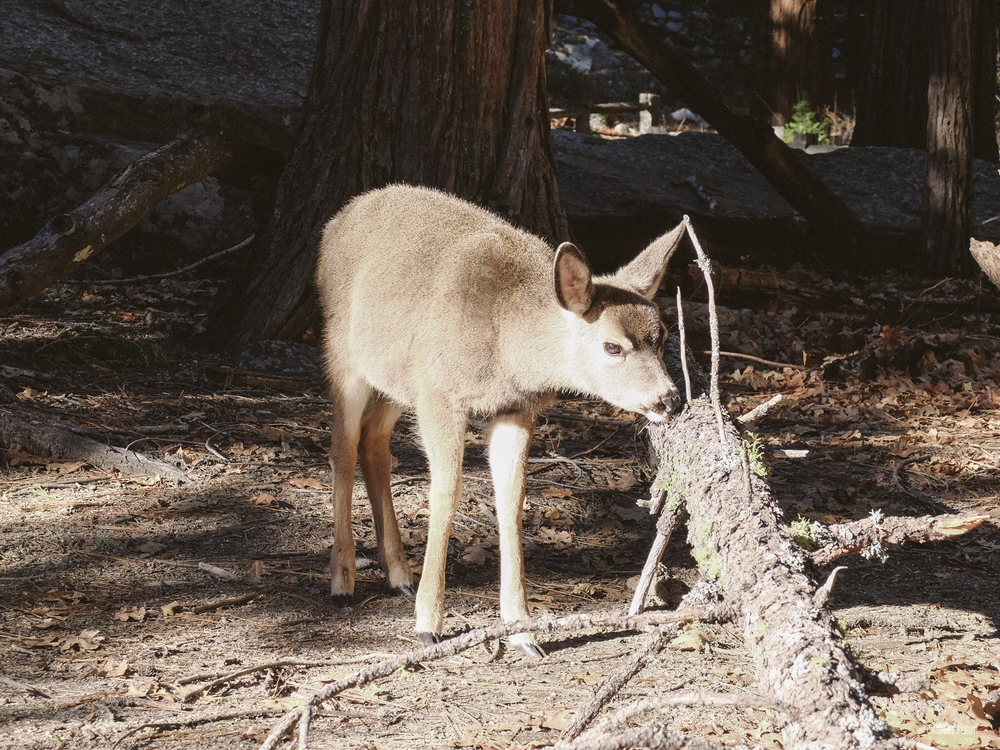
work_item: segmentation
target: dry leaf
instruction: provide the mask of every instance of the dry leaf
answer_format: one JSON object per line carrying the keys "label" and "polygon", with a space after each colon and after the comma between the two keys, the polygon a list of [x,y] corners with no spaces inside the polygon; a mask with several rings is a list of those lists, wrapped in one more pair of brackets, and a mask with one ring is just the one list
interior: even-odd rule
{"label": "dry leaf", "polygon": [[244,582],[253,583],[259,583],[262,577],[268,573],[268,569],[265,563],[261,561],[254,561],[249,565],[244,573],[243,580]]}
{"label": "dry leaf", "polygon": [[706,644],[711,642],[704,632],[699,629],[688,629],[677,637],[670,641],[670,645],[680,650],[703,651]]}
{"label": "dry leaf", "polygon": [[571,722],[575,712],[567,709],[563,709],[542,718],[540,722],[540,727],[557,730],[562,730],[569,726]]}
{"label": "dry leaf", "polygon": [[139,679],[130,682],[127,692],[127,697],[145,697],[151,694],[156,686],[154,681],[150,679]]}
{"label": "dry leaf", "polygon": [[571,488],[555,486],[550,486],[542,490],[542,495],[547,498],[564,498],[573,497],[572,490]]}
{"label": "dry leaf", "polygon": [[466,550],[462,557],[462,559],[471,564],[476,565],[484,565],[487,559],[488,553],[487,549],[481,544],[471,544]]}
{"label": "dry leaf", "polygon": [[72,636],[59,641],[59,646],[61,651],[68,651],[72,650],[87,651],[98,649],[106,637],[99,635],[100,630],[84,630],[77,636]]}
{"label": "dry leaf", "polygon": [[324,490],[328,487],[321,480],[314,478],[294,478],[290,480],[290,484],[295,487],[301,489],[307,489]]}
{"label": "dry leaf", "polygon": [[161,611],[164,617],[168,617],[176,615],[176,610],[182,606],[178,601],[172,601],[171,603],[161,606]]}
{"label": "dry leaf", "polygon": [[278,501],[275,496],[269,493],[263,492],[258,492],[251,497],[251,501],[256,505],[265,507],[269,507],[274,503]]}
{"label": "dry leaf", "polygon": [[134,621],[140,622],[144,620],[146,612],[145,607],[131,608],[124,605],[120,608],[119,612],[113,615],[113,619],[123,622]]}
{"label": "dry leaf", "polygon": [[109,658],[100,666],[93,669],[89,674],[105,677],[119,677],[124,676],[128,668],[128,658],[122,657],[117,663],[114,658]]}
{"label": "dry leaf", "polygon": [[632,471],[626,471],[626,472],[608,483],[608,487],[615,490],[624,491],[628,490],[638,485],[639,481]]}

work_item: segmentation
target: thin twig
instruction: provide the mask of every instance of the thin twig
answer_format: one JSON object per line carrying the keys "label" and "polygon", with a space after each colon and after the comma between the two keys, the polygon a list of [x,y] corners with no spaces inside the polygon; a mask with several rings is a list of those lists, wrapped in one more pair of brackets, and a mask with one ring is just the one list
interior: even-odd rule
{"label": "thin twig", "polygon": [[[580,614],[559,618],[549,616],[499,624],[470,631],[440,643],[405,653],[395,658],[376,663],[344,677],[305,699],[309,706],[320,705],[342,691],[391,675],[398,669],[454,655],[485,642],[517,633],[583,630],[599,626],[635,630],[652,630],[659,626],[681,621],[706,618],[706,611],[692,608],[683,612],[667,613],[654,613],[632,617],[609,612]],[[260,750],[273,750],[286,732],[303,719],[302,707],[287,712],[261,745]]]}
{"label": "thin twig", "polygon": [[[629,615],[637,615],[641,613],[657,568],[672,534],[679,526],[685,510],[683,504],[678,504],[668,507],[661,515],[657,522],[657,534],[644,566],[629,608]],[[661,499],[666,495],[664,491],[661,495]]]}
{"label": "thin twig", "polygon": [[51,698],[51,696],[39,689],[33,686],[24,683],[18,682],[8,678],[0,676],[0,684],[4,684],[9,686],[35,695],[46,699]]}
{"label": "thin twig", "polygon": [[711,341],[711,353],[710,396],[717,421],[719,430],[720,444],[726,445],[725,423],[722,413],[719,391],[719,326],[715,298],[714,285],[711,278],[711,264],[696,235],[688,215],[684,215],[683,220],[688,234],[695,249],[698,259],[698,265],[705,279],[708,297],[708,305]]}
{"label": "thin twig", "polygon": [[[735,352],[719,351],[720,356],[725,357],[747,360],[774,367],[804,370],[809,368],[804,365],[799,365],[773,361],[747,354]],[[711,351],[702,351],[701,354],[711,354]]]}
{"label": "thin twig", "polygon": [[226,256],[237,252],[245,248],[255,239],[255,235],[251,235],[238,244],[216,253],[178,270],[158,274],[144,275],[123,279],[91,280],[71,280],[66,283],[77,285],[94,286],[118,286],[130,284],[143,283],[180,276],[195,270],[200,267]]}
{"label": "thin twig", "polygon": [[736,421],[743,426],[747,426],[752,424],[761,419],[769,410],[783,399],[783,394],[779,393],[773,396],[767,401],[759,405],[748,412],[736,418]]}
{"label": "thin twig", "polygon": [[111,748],[113,750],[129,737],[142,730],[147,728],[164,729],[189,727],[212,722],[230,721],[238,719],[279,715],[277,710],[258,709],[249,711],[233,712],[211,716],[198,715],[190,718],[176,721],[168,721],[150,722],[139,725],[129,730],[115,741]]}
{"label": "thin twig", "polygon": [[679,338],[679,348],[681,360],[681,364],[685,382],[686,403],[690,402],[692,398],[692,392],[691,383],[686,356],[686,345],[684,316],[682,304],[681,290],[679,286],[677,288],[676,303],[678,320]]}
{"label": "thin twig", "polygon": [[593,719],[627,682],[645,667],[650,657],[658,653],[665,647],[667,641],[659,631],[651,635],[644,649],[606,678],[594,693],[589,701],[578,709],[571,722],[560,735],[559,741],[568,741],[578,736]]}
{"label": "thin twig", "polygon": [[745,693],[719,693],[695,691],[647,698],[632,703],[625,706],[586,733],[587,736],[607,733],[642,713],[673,706],[723,706],[770,709],[792,717],[797,716],[798,712],[794,708],[780,702]]}
{"label": "thin twig", "polygon": [[647,748],[651,750],[722,750],[727,746],[687,737],[681,732],[660,726],[654,726],[608,734],[596,735],[589,734],[565,745],[560,746],[560,750],[624,750],[628,748]]}

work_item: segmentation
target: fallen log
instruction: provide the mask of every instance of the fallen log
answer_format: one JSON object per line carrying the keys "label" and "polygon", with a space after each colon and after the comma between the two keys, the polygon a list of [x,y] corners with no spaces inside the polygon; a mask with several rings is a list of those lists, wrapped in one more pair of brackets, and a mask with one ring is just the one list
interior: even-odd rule
{"label": "fallen log", "polygon": [[223,135],[208,117],[203,117],[171,142],[137,159],[88,201],[70,212],[53,217],[34,238],[0,255],[0,310],[39,295],[53,283],[71,273],[89,258],[125,233],[168,196],[226,167],[232,160],[233,154]]}
{"label": "fallen log", "polygon": [[818,609],[813,600],[815,586],[806,575],[806,556],[781,521],[781,512],[771,495],[767,482],[752,471],[744,444],[730,418],[725,414],[725,441],[720,441],[717,417],[708,397],[694,397],[677,419],[664,428],[651,424],[649,437],[662,460],[655,486],[682,500],[689,514],[689,540],[703,576],[715,582],[721,597],[736,610],[736,621],[755,663],[759,689],[764,696],[791,706],[797,714],[782,730],[783,746],[788,749],[809,747],[848,750],[871,747],[888,735],[888,727],[876,717],[829,614]]}
{"label": "fallen log", "polygon": [[19,446],[22,450],[38,455],[80,460],[109,472],[114,472],[124,478],[159,476],[163,479],[177,483],[185,483],[190,480],[184,473],[171,465],[128,449],[103,444],[74,432],[69,428],[49,418],[25,414],[23,419],[13,413],[14,407],[2,407],[0,411],[0,447]]}

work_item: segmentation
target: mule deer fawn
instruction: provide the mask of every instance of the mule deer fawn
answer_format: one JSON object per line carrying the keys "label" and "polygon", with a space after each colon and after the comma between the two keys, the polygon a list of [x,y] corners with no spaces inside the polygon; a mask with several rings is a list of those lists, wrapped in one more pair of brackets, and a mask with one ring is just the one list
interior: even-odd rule
{"label": "mule deer fawn", "polygon": [[[461,475],[466,424],[470,413],[492,418],[488,450],[499,526],[501,573],[500,610],[504,622],[528,618],[521,530],[528,452],[538,414],[560,389],[597,397],[660,422],[679,405],[679,395],[660,358],[665,329],[652,298],[683,235],[681,227],[656,240],[628,265],[608,276],[594,277],[581,252],[569,242],[553,251],[546,243],[470,203],[427,188],[392,186],[357,197],[327,224],[321,241],[318,277],[325,326],[324,345],[333,415],[331,452],[335,540],[331,556],[331,593],[338,604],[347,606],[354,591],[356,568],[351,516],[355,466],[359,457],[375,524],[379,562],[392,588],[412,597],[412,575],[403,549],[390,490],[390,433],[405,408],[415,409],[418,432],[430,466],[429,527],[423,570],[416,598],[416,629],[422,643],[438,643],[442,631],[446,556],[452,523],[461,495]],[[531,635],[519,634],[510,639],[529,656],[545,656]]]}

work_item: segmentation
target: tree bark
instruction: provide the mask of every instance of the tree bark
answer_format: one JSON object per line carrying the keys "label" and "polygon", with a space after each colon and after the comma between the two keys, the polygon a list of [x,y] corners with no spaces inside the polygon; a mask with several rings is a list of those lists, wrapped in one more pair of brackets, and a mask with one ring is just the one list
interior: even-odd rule
{"label": "tree bark", "polygon": [[851,146],[886,146],[924,149],[926,145],[928,59],[926,49],[928,33],[926,0],[856,0],[854,12],[861,16],[861,34],[863,38],[859,57],[863,58],[857,90],[856,119]]}
{"label": "tree bark", "polygon": [[928,113],[926,137],[927,151],[923,230],[923,270],[930,275],[968,275],[975,266],[969,250],[972,223],[972,193],[971,42],[972,0],[928,0],[929,20],[938,33],[931,35],[929,74],[927,93]]}
{"label": "tree bark", "polygon": [[820,24],[817,9],[820,0],[756,0],[752,21],[753,49],[751,70],[755,97],[751,101],[751,115],[768,121],[773,125],[783,125],[791,120],[794,106],[801,100],[808,100],[814,109],[830,106],[830,64],[832,52],[832,43]]}
{"label": "tree bark", "polygon": [[820,747],[841,750],[870,747],[889,730],[876,716],[830,617],[814,602],[815,585],[806,577],[804,553],[791,537],[766,482],[751,472],[738,432],[726,416],[725,441],[721,441],[716,413],[704,394],[689,402],[682,413],[667,425],[649,425],[650,436],[661,463],[654,485],[667,491],[666,503],[684,503],[689,513],[689,542],[702,574],[716,585],[724,600],[737,611],[735,622],[753,656],[759,689],[764,696],[790,706],[796,714],[781,731],[784,748]]}
{"label": "tree bark", "polygon": [[741,153],[810,224],[817,242],[822,244],[833,261],[850,268],[865,267],[874,244],[860,220],[775,134],[766,122],[741,116],[728,107],[715,89],[701,73],[685,61],[664,42],[661,33],[639,21],[634,12],[626,12],[613,0],[559,0],[558,9],[562,12],[584,17],[593,22],[643,65],[677,96],[707,121]]}
{"label": "tree bark", "polygon": [[369,3],[365,0],[323,0],[318,47],[297,142],[279,184],[273,217],[240,273],[228,285],[212,310],[208,348],[230,349],[260,338],[300,338],[319,318],[312,278],[319,233],[331,216],[353,196],[393,182],[433,186],[491,208],[512,221],[553,241],[568,238],[568,225],[558,199],[549,141],[544,56],[549,40],[551,0],[502,0]]}
{"label": "tree bark", "polygon": [[83,205],[66,214],[55,216],[33,239],[0,255],[0,310],[41,294],[54,282],[71,273],[89,258],[129,230],[157,205],[170,195],[228,166],[234,156],[223,136],[208,118],[204,118],[173,141],[139,158]]}

